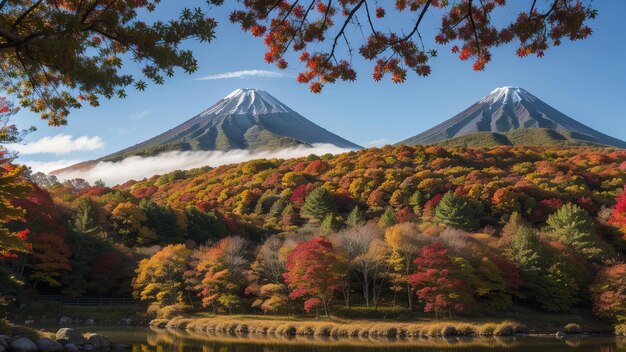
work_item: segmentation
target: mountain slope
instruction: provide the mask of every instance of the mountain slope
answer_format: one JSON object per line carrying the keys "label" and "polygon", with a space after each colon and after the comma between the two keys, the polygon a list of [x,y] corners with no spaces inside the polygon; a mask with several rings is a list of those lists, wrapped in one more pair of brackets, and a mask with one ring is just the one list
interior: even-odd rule
{"label": "mountain slope", "polygon": [[540,128],[522,128],[502,133],[485,131],[476,132],[456,137],[433,143],[435,145],[446,147],[484,147],[507,146],[554,146],[558,145],[571,146],[606,146],[592,140],[586,135],[581,134],[568,131]]}
{"label": "mountain slope", "polygon": [[[587,141],[593,144],[607,145],[626,149],[626,142],[599,132],[571,118],[550,106],[522,88],[510,87],[502,87],[495,90],[457,115],[426,131],[398,143],[407,145],[426,144],[431,144],[457,137],[466,136],[476,132],[489,132],[502,133],[522,129],[546,129],[556,131],[557,135],[565,131],[572,132],[573,139]],[[524,143],[523,138],[519,143]]]}
{"label": "mountain slope", "polygon": [[154,155],[164,151],[179,150],[215,150],[226,151],[235,149],[268,150],[318,143],[327,143],[343,148],[360,149],[360,146],[330,132],[300,115],[265,91],[253,89],[237,89],[206,110],[178,126],[144,142],[104,157],[98,160],[105,161],[118,160],[128,156],[139,155]]}

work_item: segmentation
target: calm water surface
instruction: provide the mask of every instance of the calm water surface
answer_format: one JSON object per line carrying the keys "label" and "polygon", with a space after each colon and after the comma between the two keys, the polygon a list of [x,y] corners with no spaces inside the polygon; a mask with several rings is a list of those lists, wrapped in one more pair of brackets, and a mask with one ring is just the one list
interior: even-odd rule
{"label": "calm water surface", "polygon": [[[185,332],[133,327],[90,326],[76,328],[83,332],[98,332],[111,338],[114,342],[132,345],[132,352],[312,352],[401,351],[426,351],[430,352],[457,351],[510,351],[553,352],[567,351],[584,352],[626,352],[626,338],[598,337],[569,337],[559,340],[552,337],[464,338],[394,339],[393,340],[371,339],[333,339],[298,337],[231,336],[198,334],[190,334]],[[56,331],[49,327],[44,330]]]}

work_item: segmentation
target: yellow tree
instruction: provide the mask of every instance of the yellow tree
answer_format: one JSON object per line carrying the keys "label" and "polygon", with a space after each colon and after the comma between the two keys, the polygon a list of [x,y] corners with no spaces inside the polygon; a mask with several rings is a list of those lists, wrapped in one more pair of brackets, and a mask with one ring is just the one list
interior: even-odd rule
{"label": "yellow tree", "polygon": [[145,212],[138,206],[129,202],[123,202],[118,204],[111,214],[113,222],[113,230],[118,234],[121,239],[127,243],[133,243],[135,242],[144,243],[156,238],[155,233],[144,225],[147,219]]}
{"label": "yellow tree", "polygon": [[150,258],[141,260],[136,271],[137,275],[133,280],[132,284],[134,297],[138,298],[144,301],[154,302],[158,302],[160,306],[172,305],[183,301],[185,287],[183,276],[192,252],[182,244],[170,245],[165,247]]}
{"label": "yellow tree", "polygon": [[246,282],[245,272],[249,266],[248,255],[248,242],[244,238],[236,236],[230,236],[221,240],[211,247],[204,247],[197,250],[193,253],[192,270],[187,276],[187,283],[197,291],[202,298],[202,306],[211,306],[215,309],[216,303],[227,309],[229,313],[240,304],[240,295]]}
{"label": "yellow tree", "polygon": [[[392,252],[389,260],[395,272],[392,276],[392,283],[394,292],[398,292],[403,283],[406,288],[409,310],[412,309],[413,296],[411,291],[411,287],[407,279],[409,275],[413,272],[412,266],[414,261],[422,247],[423,242],[420,238],[420,234],[416,225],[412,223],[402,223],[389,227],[385,233],[385,240],[390,247]],[[395,295],[394,297],[394,305],[395,303]]]}

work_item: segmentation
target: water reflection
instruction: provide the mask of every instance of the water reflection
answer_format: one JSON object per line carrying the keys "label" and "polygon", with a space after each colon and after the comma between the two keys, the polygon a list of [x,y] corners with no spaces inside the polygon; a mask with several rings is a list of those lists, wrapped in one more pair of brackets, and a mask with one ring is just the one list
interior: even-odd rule
{"label": "water reflection", "polygon": [[280,336],[236,335],[217,335],[206,333],[189,333],[184,331],[156,329],[91,327],[90,329],[105,334],[117,342],[132,344],[132,352],[304,352],[411,351],[443,352],[448,351],[470,351],[474,352],[487,351],[495,352],[500,351],[512,352],[517,351],[548,352],[573,351],[580,352],[626,352],[626,338],[596,337],[570,337],[560,340],[550,337],[493,337],[471,338],[452,338],[390,339],[366,337],[360,338],[328,338],[297,336],[286,337]]}

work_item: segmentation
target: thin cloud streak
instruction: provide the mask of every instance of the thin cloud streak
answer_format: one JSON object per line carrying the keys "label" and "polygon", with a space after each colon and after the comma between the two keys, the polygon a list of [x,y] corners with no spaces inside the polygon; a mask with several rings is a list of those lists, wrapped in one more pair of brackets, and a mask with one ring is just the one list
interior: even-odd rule
{"label": "thin cloud streak", "polygon": [[41,172],[47,174],[53,171],[65,168],[76,164],[82,162],[82,160],[69,160],[61,159],[63,160],[51,161],[47,162],[41,161],[28,161],[20,162],[29,167],[35,172]]}
{"label": "thin cloud streak", "polygon": [[196,80],[202,81],[209,80],[236,79],[242,79],[254,77],[269,78],[280,78],[289,76],[281,72],[253,69],[255,70],[244,70],[228,72],[221,73],[209,75],[197,78]]}
{"label": "thin cloud streak", "polygon": [[61,134],[44,137],[38,140],[24,144],[19,144],[15,143],[4,145],[7,149],[18,153],[22,155],[47,154],[54,154],[58,155],[67,154],[74,152],[89,151],[98,150],[104,148],[105,144],[103,140],[100,136],[95,136],[91,137],[87,136],[80,136],[75,138],[71,135]]}
{"label": "thin cloud streak", "polygon": [[[176,170],[185,170],[207,166],[214,167],[227,164],[239,163],[255,159],[270,159],[274,158],[285,159],[306,156],[312,154],[321,155],[328,154],[341,154],[351,150],[340,148],[330,144],[314,144],[313,147],[298,147],[282,149],[275,151],[260,151],[234,150],[225,152],[219,151],[171,151],[148,157],[132,156],[118,162],[98,162],[93,168],[86,170],[67,171],[56,175],[61,180],[65,179],[82,178],[91,183],[101,179],[108,185],[116,185],[132,179],[138,180],[156,175],[161,175]],[[40,171],[33,165],[33,171]]]}

